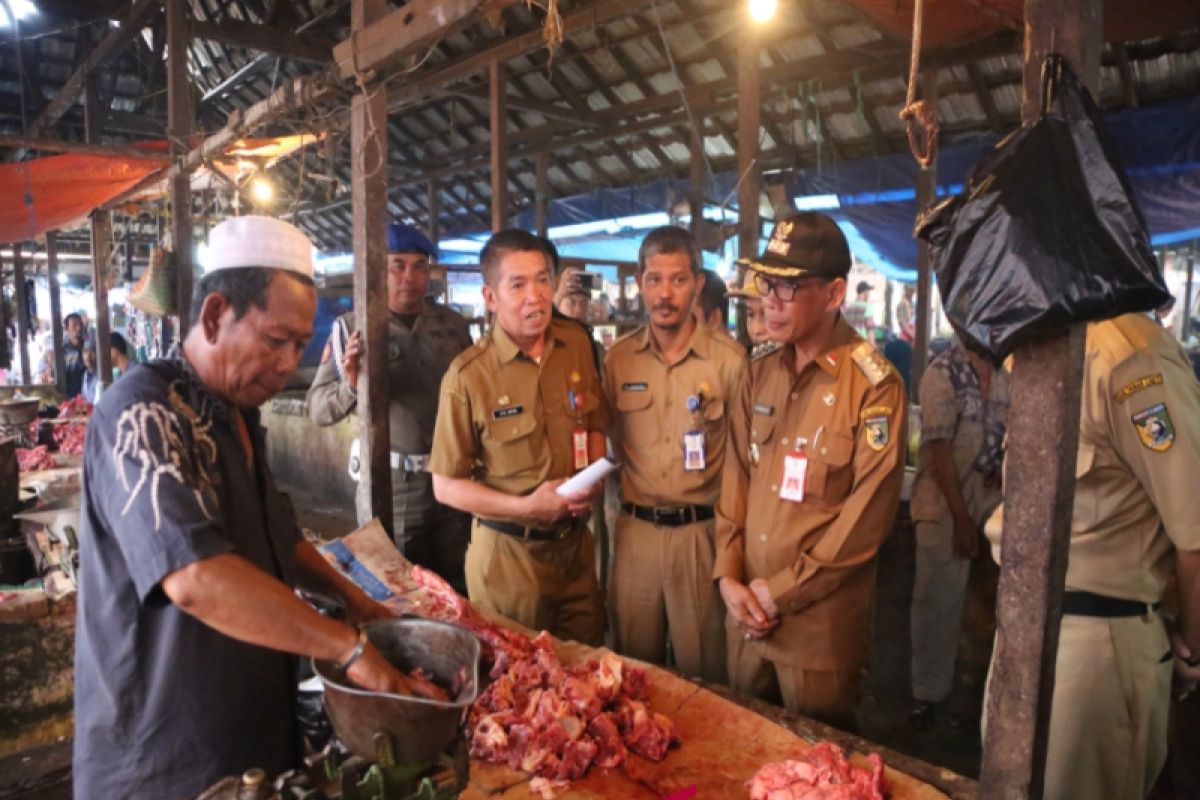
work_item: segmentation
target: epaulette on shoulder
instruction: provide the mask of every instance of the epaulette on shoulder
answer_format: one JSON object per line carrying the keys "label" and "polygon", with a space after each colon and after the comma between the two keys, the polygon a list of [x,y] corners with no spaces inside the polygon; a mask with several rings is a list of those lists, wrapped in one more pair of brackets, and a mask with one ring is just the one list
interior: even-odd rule
{"label": "epaulette on shoulder", "polygon": [[876,349],[868,343],[864,341],[853,347],[850,354],[853,361],[865,375],[873,386],[877,385],[895,371],[891,363]]}
{"label": "epaulette on shoulder", "polygon": [[755,345],[750,354],[750,360],[755,361],[759,360],[781,349],[783,345],[775,341],[767,341]]}
{"label": "epaulette on shoulder", "polygon": [[454,360],[451,364],[451,369],[463,370],[466,366],[484,354],[490,345],[491,340],[490,336],[485,335],[469,347],[463,350]]}

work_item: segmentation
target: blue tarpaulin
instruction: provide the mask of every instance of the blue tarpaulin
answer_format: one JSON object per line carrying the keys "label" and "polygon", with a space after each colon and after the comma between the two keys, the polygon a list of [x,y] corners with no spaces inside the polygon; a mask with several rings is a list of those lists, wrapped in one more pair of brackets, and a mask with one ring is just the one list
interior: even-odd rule
{"label": "blue tarpaulin", "polygon": [[[910,154],[904,153],[795,171],[785,177],[790,196],[801,198],[827,195],[812,206],[832,215],[845,231],[857,258],[892,278],[909,281],[915,279],[916,243],[911,235],[916,215],[915,187],[918,168]],[[1200,237],[1200,95],[1106,115],[1108,127],[1156,246]],[[644,186],[599,190],[586,195],[552,201],[549,211],[550,227],[668,210],[686,198],[687,182],[662,180]],[[938,160],[938,195],[959,192],[974,164],[1001,136],[986,134],[957,139],[940,150]],[[732,206],[736,174],[725,173],[712,176],[707,197]],[[604,246],[605,256],[630,258],[636,255],[636,231],[622,232],[622,247]],[[589,255],[587,242],[567,247],[574,255]],[[517,218],[516,225],[533,228],[532,211]]]}

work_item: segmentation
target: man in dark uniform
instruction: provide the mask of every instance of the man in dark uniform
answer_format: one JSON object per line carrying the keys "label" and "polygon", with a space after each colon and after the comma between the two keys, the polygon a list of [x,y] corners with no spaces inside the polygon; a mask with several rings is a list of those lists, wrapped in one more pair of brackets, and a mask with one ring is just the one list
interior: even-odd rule
{"label": "man in dark uniform", "polygon": [[[389,384],[394,542],[407,558],[442,575],[460,591],[464,591],[463,562],[469,538],[469,516],[435,501],[427,466],[437,414],[440,383],[453,358],[471,345],[468,323],[456,312],[427,298],[431,260],[437,253],[431,241],[410,225],[388,225]],[[336,320],[307,400],[310,417],[319,425],[333,425],[355,410],[361,349],[360,333],[356,331],[353,311]],[[369,516],[363,491],[358,492],[359,521],[364,523]]]}
{"label": "man in dark uniform", "polygon": [[221,778],[258,766],[272,775],[299,765],[302,752],[294,719],[296,654],[337,662],[352,681],[371,690],[409,692],[419,687],[389,664],[355,628],[320,615],[294,595],[295,584],[341,596],[355,621],[386,616],[388,612],[334,570],[301,535],[289,501],[275,486],[267,461],[258,407],[285,386],[311,333],[316,302],[309,240],[298,229],[277,219],[249,216],[224,221],[210,232],[208,272],[196,287],[191,314],[193,324],[178,355],[137,366],[104,393],[89,423],[84,461],[75,675],[74,797],[78,800],[171,800],[194,797]]}

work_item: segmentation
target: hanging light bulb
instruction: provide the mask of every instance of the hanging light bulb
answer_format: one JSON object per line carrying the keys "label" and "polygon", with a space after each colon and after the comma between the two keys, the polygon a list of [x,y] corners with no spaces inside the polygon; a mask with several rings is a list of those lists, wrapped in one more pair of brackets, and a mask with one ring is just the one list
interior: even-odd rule
{"label": "hanging light bulb", "polygon": [[251,189],[252,197],[256,203],[263,204],[269,203],[274,198],[274,189],[270,182],[262,178],[257,178],[252,182]]}
{"label": "hanging light bulb", "polygon": [[748,9],[751,19],[759,23],[763,23],[772,19],[777,9],[777,0],[748,0]]}

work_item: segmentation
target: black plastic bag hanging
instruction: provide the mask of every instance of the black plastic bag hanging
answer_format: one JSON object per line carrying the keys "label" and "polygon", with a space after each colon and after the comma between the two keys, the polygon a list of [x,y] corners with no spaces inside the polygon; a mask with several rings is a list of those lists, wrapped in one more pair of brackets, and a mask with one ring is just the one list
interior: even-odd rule
{"label": "black plastic bag hanging", "polygon": [[1007,136],[974,167],[964,191],[933,208],[917,219],[916,235],[927,241],[946,315],[967,345],[1001,360],[1020,345],[1064,330],[1072,323],[1095,321],[1163,306],[1170,298],[1151,248],[1145,225],[1092,98],[1059,55],[1050,55],[1043,64],[1043,107],[1038,121]]}

